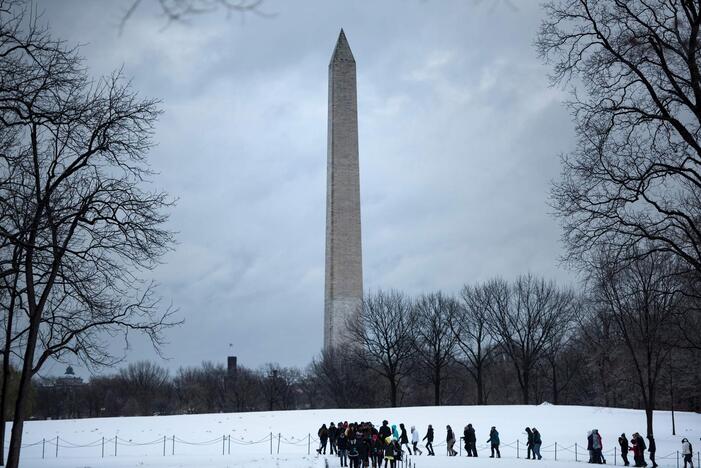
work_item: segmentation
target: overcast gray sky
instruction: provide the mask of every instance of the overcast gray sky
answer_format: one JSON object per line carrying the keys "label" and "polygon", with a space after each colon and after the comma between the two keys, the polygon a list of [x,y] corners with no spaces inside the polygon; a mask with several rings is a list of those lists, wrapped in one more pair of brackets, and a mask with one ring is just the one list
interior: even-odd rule
{"label": "overcast gray sky", "polygon": [[[550,181],[559,174],[559,154],[573,147],[573,127],[568,112],[561,103],[567,94],[548,86],[548,68],[539,62],[532,44],[543,13],[537,0],[487,0],[317,1],[266,0],[261,8],[275,17],[209,15],[193,18],[189,25],[174,24],[165,29],[154,0],[144,0],[120,36],[117,30],[119,19],[131,1],[44,0],[39,3],[56,36],[83,45],[82,52],[92,73],[99,76],[122,66],[142,95],[162,99],[165,112],[157,128],[158,147],[151,154],[152,167],[160,172],[155,184],[180,199],[170,221],[180,243],[154,274],[164,298],[177,306],[186,324],[169,332],[165,365],[172,369],[206,360],[224,362],[227,353],[238,355],[240,364],[255,367],[270,361],[286,365],[306,365],[322,346],[326,169],[327,67],[340,27],[344,28],[357,62],[364,281],[366,290],[398,288],[414,295],[439,289],[455,293],[462,284],[532,272],[569,284],[574,276],[558,264],[560,229],[547,204]],[[127,356],[129,361],[157,356],[137,339]]]}

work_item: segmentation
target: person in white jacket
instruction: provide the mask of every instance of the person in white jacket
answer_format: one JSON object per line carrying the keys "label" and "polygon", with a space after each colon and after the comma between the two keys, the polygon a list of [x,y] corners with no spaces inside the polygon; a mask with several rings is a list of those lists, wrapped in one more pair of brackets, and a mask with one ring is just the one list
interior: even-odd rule
{"label": "person in white jacket", "polygon": [[690,468],[694,468],[693,461],[693,449],[688,439],[684,438],[682,441],[682,452],[684,463],[684,468],[687,468],[687,462]]}
{"label": "person in white jacket", "polygon": [[412,445],[414,450],[414,454],[422,455],[422,451],[418,448],[418,444],[420,440],[419,434],[417,430],[416,431],[415,426],[411,426],[411,437]]}

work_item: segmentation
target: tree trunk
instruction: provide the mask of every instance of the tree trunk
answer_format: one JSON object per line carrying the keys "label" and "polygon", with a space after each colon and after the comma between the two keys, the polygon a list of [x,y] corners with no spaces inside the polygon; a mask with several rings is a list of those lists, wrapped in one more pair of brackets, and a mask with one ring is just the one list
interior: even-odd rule
{"label": "tree trunk", "polygon": [[37,312],[35,309],[33,319],[30,327],[26,349],[23,360],[22,372],[19,379],[11,437],[7,463],[7,468],[19,468],[19,461],[25,416],[28,405],[34,356],[34,352],[38,336],[39,326],[39,321],[36,320]]}
{"label": "tree trunk", "polygon": [[530,403],[529,382],[530,375],[528,370],[524,368],[522,375],[522,392],[523,404],[527,405]]}
{"label": "tree trunk", "polygon": [[476,369],[476,375],[477,397],[477,405],[484,405],[484,395],[482,371],[482,366],[480,362]]}
{"label": "tree trunk", "polygon": [[390,395],[391,407],[396,407],[397,405],[397,386],[396,382],[394,378],[390,378],[389,380],[390,388]]}
{"label": "tree trunk", "polygon": [[436,406],[440,406],[440,390],[441,382],[440,373],[440,368],[435,369],[434,382],[434,405]]}
{"label": "tree trunk", "polygon": [[554,360],[551,364],[552,370],[552,380],[553,404],[557,406],[559,398],[558,392],[557,381],[557,375],[556,366],[554,362]]}

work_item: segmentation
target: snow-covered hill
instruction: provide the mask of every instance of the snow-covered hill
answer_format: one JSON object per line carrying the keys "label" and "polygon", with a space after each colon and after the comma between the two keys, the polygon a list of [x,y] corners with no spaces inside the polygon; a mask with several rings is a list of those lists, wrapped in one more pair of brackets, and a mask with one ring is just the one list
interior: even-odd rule
{"label": "snow-covered hill", "polygon": [[[616,440],[621,433],[646,432],[644,411],[611,408],[540,405],[536,406],[470,406],[375,409],[289,411],[70,420],[27,422],[24,436],[23,467],[129,467],[136,466],[159,467],[289,467],[296,468],[321,467],[325,465],[323,457],[317,457],[314,451],[318,444],[315,435],[320,424],[332,421],[371,421],[379,425],[384,418],[395,424],[415,425],[423,437],[428,423],[436,429],[436,457],[413,457],[417,468],[431,468],[461,466],[502,468],[537,463],[542,468],[566,468],[577,465],[573,460],[586,461],[586,431],[596,428],[601,433],[608,464],[622,464],[619,456],[614,458],[614,449],[618,452]],[[694,463],[698,460],[701,447],[701,414],[676,412],[676,437],[671,434],[671,413],[659,410],[655,415],[655,431],[658,448],[658,462],[661,466],[676,467],[681,438],[686,436],[694,446]],[[445,428],[448,423],[459,436],[468,422],[477,429],[479,459],[445,457]],[[526,425],[537,427],[542,435],[544,460],[538,462],[516,459],[525,455],[525,430]],[[489,459],[485,441],[493,424],[500,432],[502,460]],[[329,467],[339,466],[336,458],[329,457]],[[58,458],[55,450],[58,436]],[[557,462],[554,456],[557,442]]]}

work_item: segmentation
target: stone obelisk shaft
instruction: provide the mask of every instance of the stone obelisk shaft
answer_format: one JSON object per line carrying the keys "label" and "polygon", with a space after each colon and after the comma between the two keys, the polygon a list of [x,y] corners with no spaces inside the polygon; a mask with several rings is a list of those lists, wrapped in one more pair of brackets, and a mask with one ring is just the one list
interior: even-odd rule
{"label": "stone obelisk shaft", "polygon": [[346,338],[348,321],[355,319],[361,306],[363,293],[359,175],[356,75],[355,61],[343,30],[341,30],[329,67],[328,130],[326,248],[324,347],[329,350],[342,345]]}

